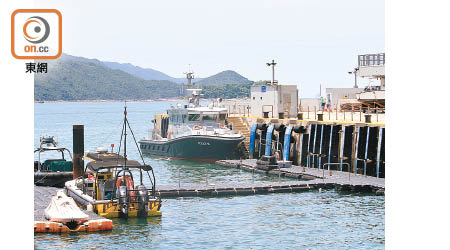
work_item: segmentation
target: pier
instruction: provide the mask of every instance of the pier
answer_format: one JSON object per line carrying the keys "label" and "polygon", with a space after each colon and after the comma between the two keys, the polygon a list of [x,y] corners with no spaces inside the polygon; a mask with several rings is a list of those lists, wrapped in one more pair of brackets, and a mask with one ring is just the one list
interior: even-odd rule
{"label": "pier", "polygon": [[157,185],[157,194],[164,198],[191,197],[206,197],[261,194],[295,192],[301,192],[322,189],[330,189],[335,188],[340,191],[346,192],[367,193],[374,193],[378,195],[384,195],[385,182],[383,178],[379,178],[353,173],[337,171],[296,166],[265,171],[256,168],[256,159],[249,159],[245,160],[222,160],[215,163],[225,167],[241,169],[259,174],[266,174],[275,176],[292,178],[293,180],[264,183],[231,183],[209,184]]}
{"label": "pier", "polygon": [[[381,178],[385,177],[385,124],[368,122],[348,122],[340,121],[336,122],[287,119],[274,119],[250,117],[230,117],[229,119],[236,128],[235,132],[246,135],[245,145],[251,158],[257,159],[264,155],[273,155],[277,152],[281,160],[291,161],[293,165],[322,169],[325,166],[326,170],[333,169]],[[252,128],[256,124],[254,144],[250,143],[250,135]],[[302,127],[301,132],[295,132],[294,127]]]}

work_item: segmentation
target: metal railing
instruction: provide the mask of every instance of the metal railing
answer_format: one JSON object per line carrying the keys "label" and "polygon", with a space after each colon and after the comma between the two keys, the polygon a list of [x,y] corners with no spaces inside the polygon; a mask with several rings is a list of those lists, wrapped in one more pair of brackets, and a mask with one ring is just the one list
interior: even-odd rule
{"label": "metal railing", "polygon": [[[317,164],[320,158],[323,158],[327,156],[327,155],[319,153],[307,152],[307,162],[308,166],[306,167],[310,168],[316,168],[314,167],[315,166],[311,167],[311,163],[312,161],[313,160],[317,158]],[[303,172],[305,172],[305,170],[303,167]],[[320,169],[320,166],[318,166],[318,169]],[[311,160],[311,156],[312,156],[312,160]],[[316,158],[314,158],[315,156]]]}
{"label": "metal railing", "polygon": [[240,116],[249,117],[250,115],[251,110],[251,106],[248,104],[226,104],[223,106],[227,108],[228,115]]}
{"label": "metal railing", "polygon": [[[343,166],[341,165],[346,165],[348,170],[349,175],[349,179],[350,181],[350,176],[352,172],[351,172],[350,168],[350,164],[345,162],[341,162],[343,163],[326,163],[322,164],[322,177],[324,180],[325,173],[324,175],[325,170],[325,166],[336,165]],[[313,157],[317,157],[317,160],[326,156],[323,154],[316,154],[309,152],[308,151],[307,160],[308,168],[312,169],[315,167],[311,167],[311,156]],[[329,166],[328,169],[330,172],[330,176],[332,176],[332,171]],[[306,172],[305,167],[304,165],[303,168],[303,172]],[[320,171],[320,166],[316,169],[319,171]],[[341,170],[340,172],[345,172]],[[341,168],[342,170],[342,167]]]}
{"label": "metal railing", "polygon": [[[350,168],[350,164],[348,163],[342,162],[344,163],[324,163],[322,166],[323,171],[323,175],[322,177],[324,180],[324,176],[325,166],[328,166],[329,175],[332,176],[332,169],[330,169],[330,165],[339,165],[337,166],[347,165],[347,169],[350,171],[348,171],[349,175],[349,182],[350,180],[351,173]],[[341,168],[342,170],[342,167]]]}
{"label": "metal railing", "polygon": [[333,104],[330,108],[323,111],[321,110],[317,111],[314,106],[314,110],[308,106],[306,108],[300,107],[299,113],[303,113],[303,120],[316,121],[318,120],[317,114],[322,114],[323,121],[356,121],[365,122],[365,115],[369,114],[372,118],[372,122],[385,122],[385,108],[379,107],[360,107],[348,106],[348,108],[343,108]]}
{"label": "metal railing", "polygon": [[370,163],[374,161],[370,159],[362,159],[356,158],[355,161],[355,173],[357,173],[357,163],[358,161],[362,161],[364,163],[363,172],[364,170],[363,175],[367,177],[366,172],[367,167],[367,163]]}
{"label": "metal railing", "polygon": [[358,55],[358,66],[371,66],[384,65],[385,63],[385,53],[381,53],[377,54],[372,54]]}

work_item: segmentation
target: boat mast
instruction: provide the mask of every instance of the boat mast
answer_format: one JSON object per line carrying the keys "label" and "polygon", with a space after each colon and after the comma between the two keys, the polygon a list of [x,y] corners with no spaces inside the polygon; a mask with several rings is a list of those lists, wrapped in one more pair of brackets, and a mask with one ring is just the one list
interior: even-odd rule
{"label": "boat mast", "polygon": [[191,69],[189,63],[189,68],[188,72],[184,72],[183,74],[185,74],[188,82],[187,84],[182,83],[182,95],[185,96],[186,94],[186,88],[189,88],[195,85],[195,83],[192,83],[192,79],[194,79],[194,73]]}
{"label": "boat mast", "polygon": [[126,103],[125,101],[124,112],[124,159],[124,167],[126,170],[127,156],[127,151],[126,147],[127,143],[127,108]]}
{"label": "boat mast", "polygon": [[[127,127],[128,127],[130,131],[134,141],[137,148],[143,164],[144,166],[146,165],[141,151],[137,141],[130,124],[127,118],[127,110],[126,103],[125,101],[124,112],[124,116],[123,129],[121,137],[121,142],[122,140],[122,136],[124,136],[124,169],[128,169],[126,163],[127,165],[127,155],[126,151],[127,135]],[[140,185],[143,185],[143,176],[142,169],[139,170],[140,174]],[[154,186],[156,184],[155,180],[151,180]],[[120,142],[119,148],[119,152],[120,154],[120,150],[121,144]],[[154,178],[154,174],[152,169],[153,178]]]}

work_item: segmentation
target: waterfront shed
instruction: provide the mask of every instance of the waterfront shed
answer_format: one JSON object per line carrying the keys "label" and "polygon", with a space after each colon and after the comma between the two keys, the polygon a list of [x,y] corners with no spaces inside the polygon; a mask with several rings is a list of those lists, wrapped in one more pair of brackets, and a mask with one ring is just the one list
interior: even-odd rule
{"label": "waterfront shed", "polygon": [[285,118],[296,118],[298,111],[298,90],[296,85],[283,85],[264,83],[266,84],[261,84],[255,85],[251,87],[251,115],[255,117],[276,118],[282,119]]}

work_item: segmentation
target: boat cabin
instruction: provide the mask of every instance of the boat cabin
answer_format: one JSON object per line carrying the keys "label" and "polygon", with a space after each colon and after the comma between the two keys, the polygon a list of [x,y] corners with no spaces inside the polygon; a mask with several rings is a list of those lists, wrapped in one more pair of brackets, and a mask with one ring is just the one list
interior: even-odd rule
{"label": "boat cabin", "polygon": [[190,124],[194,125],[200,123],[207,123],[224,124],[227,117],[227,112],[226,108],[208,107],[198,107],[194,108],[174,108],[167,111],[169,119],[169,124],[177,126],[178,125]]}

